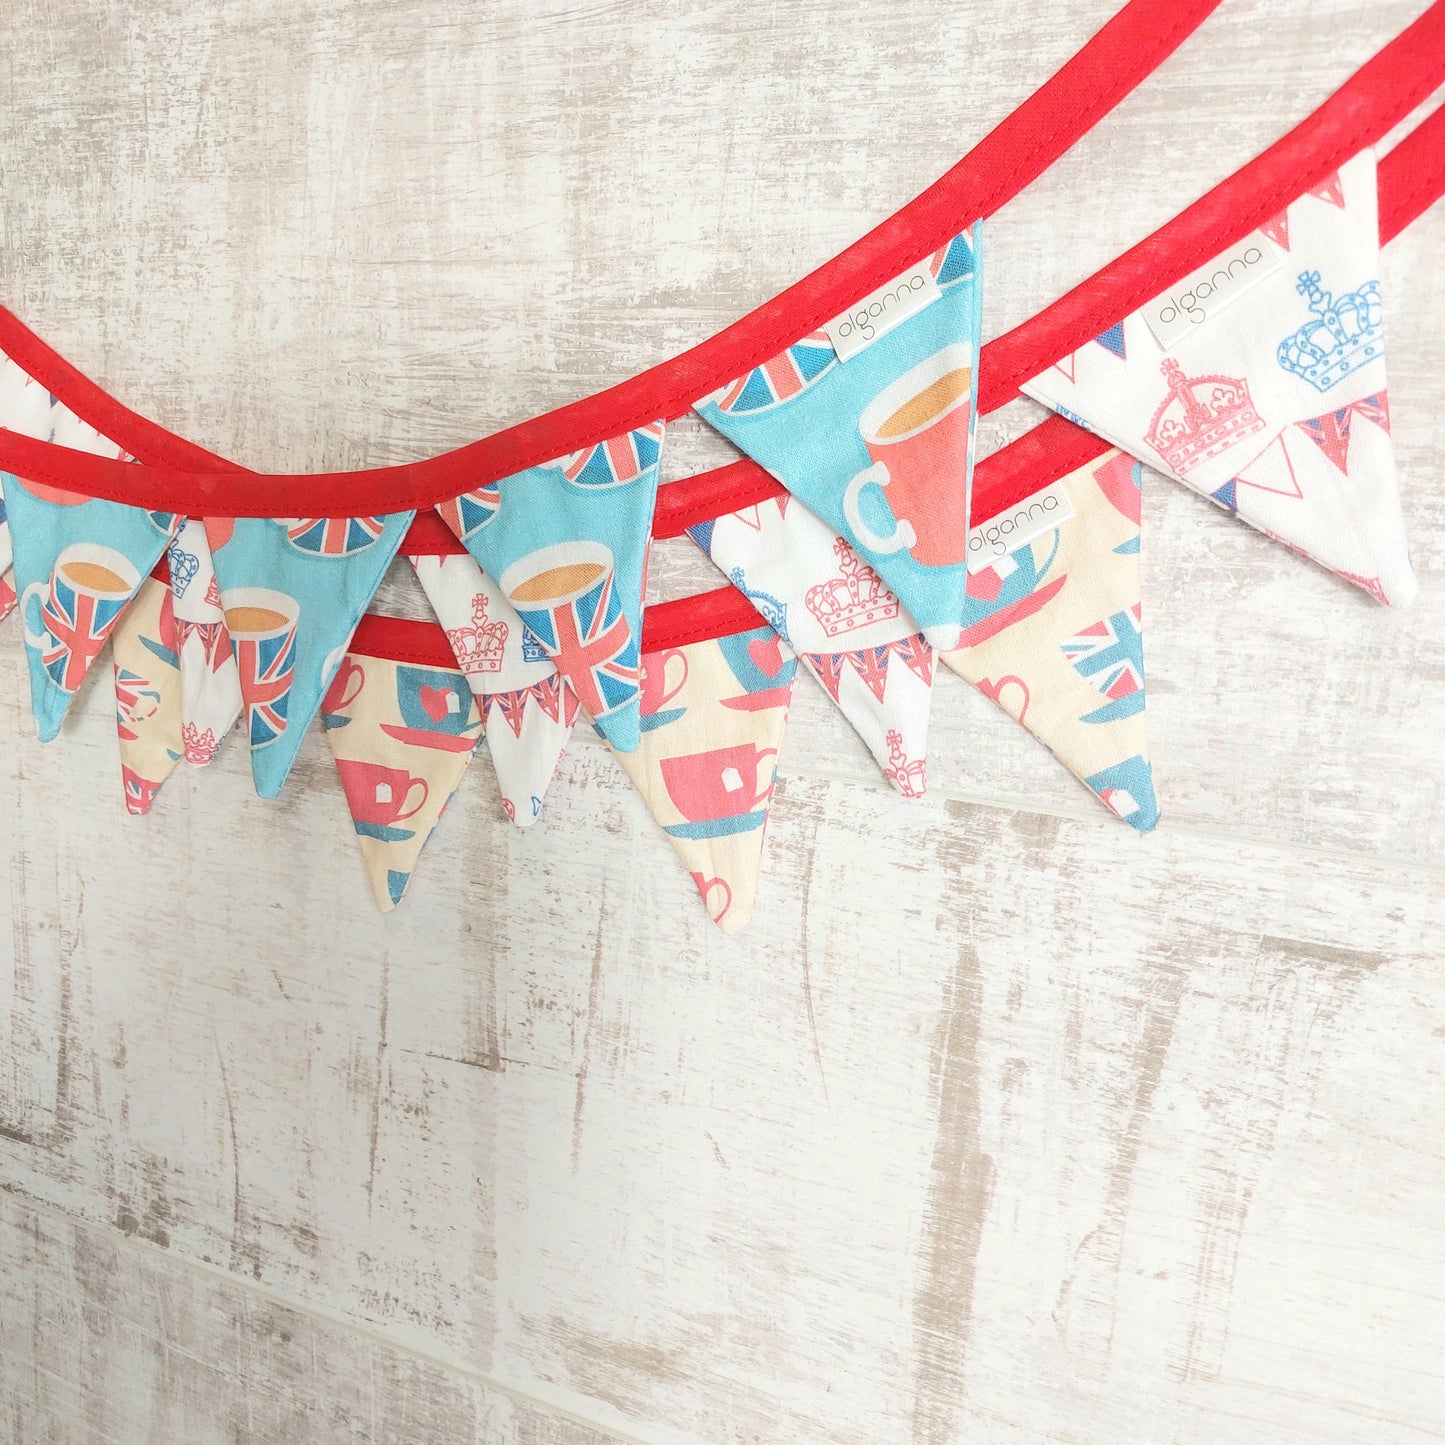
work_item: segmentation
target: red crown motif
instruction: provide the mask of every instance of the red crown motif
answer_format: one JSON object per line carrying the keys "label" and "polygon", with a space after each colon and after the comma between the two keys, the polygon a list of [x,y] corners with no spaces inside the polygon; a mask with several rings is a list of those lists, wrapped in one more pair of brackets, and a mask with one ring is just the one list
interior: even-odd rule
{"label": "red crown motif", "polygon": [[905,752],[901,733],[896,730],[890,730],[885,734],[890,753],[889,766],[883,770],[885,777],[892,781],[900,794],[905,797],[918,797],[924,794],[926,787],[926,759],[908,759]]}
{"label": "red crown motif", "polygon": [[1167,357],[1160,367],[1170,389],[1154,415],[1145,439],[1173,472],[1183,476],[1199,464],[1233,447],[1240,440],[1264,429],[1264,423],[1253,406],[1246,381],[1215,374],[1187,379],[1177,360]]}
{"label": "red crown motif", "polygon": [[485,593],[478,592],[473,598],[472,625],[448,630],[447,635],[459,665],[465,674],[499,673],[503,665],[505,646],[509,631],[508,623],[503,620],[488,621],[488,600]]}
{"label": "red crown motif", "polygon": [[832,545],[840,565],[840,575],[812,587],[806,593],[805,604],[829,637],[835,637],[878,621],[896,617],[900,609],[899,600],[887,591],[877,573],[858,558],[846,541],[839,536]]}

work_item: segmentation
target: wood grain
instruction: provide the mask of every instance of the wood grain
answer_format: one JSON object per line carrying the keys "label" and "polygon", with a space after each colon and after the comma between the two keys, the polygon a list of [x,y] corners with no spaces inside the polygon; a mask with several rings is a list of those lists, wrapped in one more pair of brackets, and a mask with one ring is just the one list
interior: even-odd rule
{"label": "wood grain", "polygon": [[[930,797],[898,800],[816,687],[800,682],[779,776],[759,915],[738,940],[708,924],[670,847],[607,752],[580,732],[535,829],[508,828],[488,766],[474,767],[396,914],[374,913],[325,741],[312,734],[282,800],[258,801],[234,742],[209,774],[177,774],[146,821],[122,813],[110,698],[90,686],[56,747],[34,743],[18,635],[0,630],[0,795],[6,821],[0,965],[0,1438],[26,1441],[730,1442],[1389,1445],[1445,1436],[1445,1226],[1441,1226],[1445,912],[1445,407],[1445,208],[1436,207],[1385,255],[1393,423],[1422,598],[1394,615],[1157,477],[1146,483],[1144,560],[1151,733],[1166,822],[1148,839],[1121,829],[1025,734],[950,674],[936,686]],[[1112,9],[1107,3],[692,6],[368,0],[16,0],[0,17],[7,69],[0,153],[0,297],[130,403],[208,445],[264,467],[368,466],[433,452],[620,378],[702,337],[827,257],[932,179],[1059,63]],[[1137,239],[1298,119],[1423,5],[1225,3],[1195,41],[987,229],[988,335],[999,333]],[[655,596],[716,585],[701,556],[682,540],[655,549]],[[668,476],[726,457],[725,444],[685,421],[669,439]],[[1039,414],[1020,402],[982,428],[986,451]],[[398,568],[382,594],[389,610],[423,615],[414,582]]]}

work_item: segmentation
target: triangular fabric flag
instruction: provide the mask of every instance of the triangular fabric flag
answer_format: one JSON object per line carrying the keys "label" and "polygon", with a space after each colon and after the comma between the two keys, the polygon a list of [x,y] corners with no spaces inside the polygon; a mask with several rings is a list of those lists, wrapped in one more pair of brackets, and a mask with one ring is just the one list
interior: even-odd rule
{"label": "triangular fabric flag", "polygon": [[415,512],[388,515],[348,518],[206,518],[205,527],[245,704],[254,787],[261,797],[279,795],[312,720],[363,613],[395,554]]}
{"label": "triangular fabric flag", "polygon": [[786,494],[691,528],[689,534],[779,633],[818,680],[867,745],[886,776],[903,796],[920,796],[925,791],[927,743],[933,675],[933,649],[880,577],[844,540],[811,511]]}
{"label": "triangular fabric flag", "polygon": [[728,933],[739,932],[754,912],[766,822],[797,662],[775,630],[765,626],[718,638],[648,652],[642,662],[648,675],[658,680],[655,694],[642,700],[643,718],[656,724],[643,729],[636,752],[616,755],[678,852],[712,918]]}
{"label": "triangular fabric flag", "polygon": [[591,715],[599,731],[617,749],[630,752],[639,744],[639,654],[647,551],[658,482],[663,423],[658,422],[462,495],[436,509],[501,591]]}
{"label": "triangular fabric flag", "polygon": [[32,707],[40,740],[46,743],[56,737],[74,696],[126,608],[165,549],[177,521],[175,517],[87,498],[5,474],[2,478],[14,559],[15,584],[24,629],[31,684]]}
{"label": "triangular fabric flag", "polygon": [[[1407,605],[1419,590],[1407,551],[1389,428],[1379,270],[1375,155],[1368,149],[1347,162],[1336,175],[1291,203],[1283,219],[1246,238],[1120,323],[1128,345],[1122,362],[1090,344],[1074,354],[1074,380],[1054,366],[1023,385],[1024,391],[1391,605]],[[1167,351],[1156,337],[1156,329],[1171,340]]]}
{"label": "triangular fabric flag", "polygon": [[169,583],[153,574],[144,579],[134,600],[117,624],[112,639],[117,730],[126,810],[133,815],[147,814],[162,783],[169,776],[183,752],[180,660],[177,650],[176,626]]}
{"label": "triangular fabric flag", "polygon": [[496,586],[469,556],[414,556],[409,558],[478,702],[505,809],[514,823],[528,825],[537,819],[547,789],[570,737],[578,706],[577,697]]}
{"label": "triangular fabric flag", "polygon": [[[883,580],[935,646],[955,646],[964,605],[966,549],[980,315],[977,255],[979,228],[976,224],[920,266],[875,292],[850,313],[695,404],[697,413],[760,464],[842,536]],[[935,298],[841,361],[831,337],[851,326],[885,326],[889,308],[916,305],[927,294]]]}
{"label": "triangular fabric flag", "polygon": [[183,749],[186,761],[194,765],[208,764],[237,720],[243,705],[236,662],[222,607],[204,523],[198,518],[187,518],[168,547],[167,556],[180,666]]}
{"label": "triangular fabric flag", "polygon": [[1022,723],[1119,816],[1141,832],[1153,829],[1159,818],[1148,757],[1140,586],[1140,463],[1122,452],[1114,451],[980,521],[974,530],[994,560],[970,575],[970,615],[963,648],[941,654],[942,661]]}
{"label": "triangular fabric flag", "polygon": [[388,912],[399,903],[426,842],[465,773],[484,732],[476,701],[460,669],[412,665],[374,656],[348,653],[339,667],[329,695],[326,732],[378,908]]}

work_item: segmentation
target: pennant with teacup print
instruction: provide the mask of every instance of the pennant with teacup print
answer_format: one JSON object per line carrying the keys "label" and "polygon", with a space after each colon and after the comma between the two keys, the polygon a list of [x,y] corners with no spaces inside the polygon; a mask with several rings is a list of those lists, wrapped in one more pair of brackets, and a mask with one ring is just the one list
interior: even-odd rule
{"label": "pennant with teacup print", "polygon": [[641,745],[633,753],[616,755],[673,844],[713,919],[729,934],[741,930],[754,911],[768,808],[796,670],[796,660],[773,627],[762,626],[718,638],[648,651],[641,662],[653,684],[643,692]]}
{"label": "pennant with teacup print", "polygon": [[484,735],[476,699],[460,669],[416,665],[364,654],[348,653],[338,668],[324,703],[326,731],[376,903],[383,912],[399,904],[419,857]]}
{"label": "pennant with teacup print", "polygon": [[515,823],[526,826],[538,817],[547,788],[568,742],[578,710],[577,696],[497,587],[470,556],[421,556],[410,557],[422,586],[445,632],[458,663],[477,698],[505,809]]}
{"label": "pennant with teacup print", "polygon": [[646,558],[658,481],[663,424],[659,422],[477,489],[436,509],[486,573],[494,579],[532,637],[570,685],[604,737],[619,751],[632,751],[639,743],[639,658]]}
{"label": "pennant with teacup print", "polygon": [[168,547],[167,558],[180,668],[183,750],[186,761],[194,766],[209,763],[237,720],[243,705],[236,662],[225,620],[204,523],[198,518],[187,518]]}
{"label": "pennant with teacup print", "polygon": [[785,494],[688,529],[691,536],[787,642],[852,724],[893,786],[904,796],[919,796],[925,791],[927,742],[934,663],[932,647],[877,573],[814,513]]}
{"label": "pennant with teacup print", "polygon": [[969,610],[960,648],[940,654],[941,660],[1025,726],[1121,818],[1140,831],[1150,831],[1159,820],[1147,745],[1140,580],[1140,463],[1120,451],[1115,451],[979,520],[972,530]]}
{"label": "pennant with teacup print", "polygon": [[347,518],[206,518],[205,525],[224,618],[236,662],[249,739],[254,787],[261,797],[277,797],[360,618],[397,551],[414,512]]}
{"label": "pennant with teacup print", "polygon": [[125,807],[134,816],[149,812],[157,792],[183,754],[181,670],[171,590],[164,563],[142,581],[134,600],[122,615],[114,631],[111,645],[116,705],[116,719]]}
{"label": "pennant with teacup print", "polygon": [[980,315],[977,257],[979,227],[975,225],[925,262],[876,291],[851,312],[694,405],[699,415],[753,458],[826,522],[883,580],[936,647],[956,645],[966,588],[965,563]]}
{"label": "pennant with teacup print", "polygon": [[25,636],[33,709],[40,741],[51,741],[58,733],[75,694],[110,637],[123,612],[164,551],[178,519],[171,515],[148,512],[101,500],[88,499],[6,474],[0,481],[4,487],[21,621]]}
{"label": "pennant with teacup print", "polygon": [[1258,230],[1023,387],[1024,391],[1389,604],[1407,605],[1416,595],[1399,502],[1387,400],[1381,303],[1375,155],[1367,149]]}

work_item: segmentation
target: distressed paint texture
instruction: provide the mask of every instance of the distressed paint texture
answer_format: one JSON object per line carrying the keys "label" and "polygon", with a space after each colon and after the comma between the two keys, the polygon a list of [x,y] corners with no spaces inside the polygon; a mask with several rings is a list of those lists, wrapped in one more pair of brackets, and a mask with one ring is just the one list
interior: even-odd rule
{"label": "distressed paint texture", "polygon": [[[326,743],[313,732],[279,802],[253,797],[242,747],[170,779],[149,819],[126,818],[116,794],[112,699],[89,685],[56,747],[32,741],[17,628],[0,628],[0,1437],[22,1441],[406,1441],[410,1445],[757,1444],[968,1445],[1401,1445],[1445,1434],[1445,1247],[1438,1123],[1445,1103],[1445,524],[1443,206],[1385,253],[1392,409],[1421,600],[1395,616],[1151,474],[1144,496],[1151,742],[1167,821],[1145,840],[1106,818],[1030,737],[950,674],[936,683],[928,798],[899,800],[818,688],[799,680],[769,828],[763,906],[740,938],[720,936],[617,763],[580,729],[533,830],[506,826],[490,768],[472,768],[396,914],[373,911]],[[827,257],[930,181],[1057,65],[1113,7],[1104,2],[720,7],[499,3],[466,15],[435,0],[15,1],[0,17],[8,70],[0,139],[0,299],[139,409],[247,463],[295,468],[377,465],[440,449],[615,380],[709,333]],[[1148,231],[1294,122],[1423,5],[1227,1],[1199,39],[991,225],[987,334],[999,334]],[[685,540],[654,549],[654,596],[715,586],[707,561]],[[684,420],[670,434],[669,477],[726,458],[724,445]],[[1041,415],[1022,402],[980,426],[985,452]],[[385,584],[387,610],[426,615],[408,567]]]}

